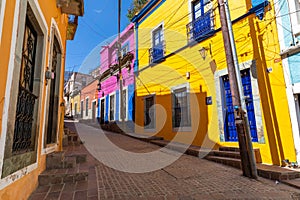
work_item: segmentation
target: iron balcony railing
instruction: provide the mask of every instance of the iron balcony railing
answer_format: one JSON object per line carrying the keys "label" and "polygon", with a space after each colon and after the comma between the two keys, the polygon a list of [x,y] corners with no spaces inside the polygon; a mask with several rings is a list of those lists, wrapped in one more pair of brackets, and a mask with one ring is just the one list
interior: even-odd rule
{"label": "iron balcony railing", "polygon": [[214,23],[212,14],[213,14],[212,10],[211,9],[210,11],[208,11],[202,16],[191,22],[186,26],[187,28],[187,34],[189,42],[194,41],[200,40],[205,38],[212,34],[214,30]]}
{"label": "iron balcony railing", "polygon": [[153,47],[149,49],[149,63],[157,63],[164,60],[165,52],[165,42],[163,42],[159,44],[154,46]]}

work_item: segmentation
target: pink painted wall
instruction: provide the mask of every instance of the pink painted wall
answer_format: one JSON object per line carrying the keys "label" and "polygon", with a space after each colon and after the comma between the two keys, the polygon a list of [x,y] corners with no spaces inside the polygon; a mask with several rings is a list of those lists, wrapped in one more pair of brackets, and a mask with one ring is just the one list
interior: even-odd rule
{"label": "pink painted wall", "polygon": [[[108,45],[102,48],[100,52],[100,57],[101,57],[100,61],[101,65],[100,66],[100,72],[101,74],[108,69],[109,69],[109,66],[117,63],[117,53],[116,45],[118,37],[115,40]],[[129,51],[135,55],[135,51],[134,30],[134,24],[129,24],[125,29],[120,35],[120,39],[122,42],[122,47],[127,44],[129,44]],[[113,92],[117,90],[119,90],[119,82],[117,81],[117,77],[113,76],[108,76],[107,80],[102,80],[101,83],[101,88],[102,88],[100,97],[102,97],[102,93],[104,92],[104,96]],[[127,69],[128,68],[123,68],[122,71],[123,83],[123,87],[125,87],[129,85],[134,84],[134,60],[132,60],[131,65],[131,69],[129,73]]]}

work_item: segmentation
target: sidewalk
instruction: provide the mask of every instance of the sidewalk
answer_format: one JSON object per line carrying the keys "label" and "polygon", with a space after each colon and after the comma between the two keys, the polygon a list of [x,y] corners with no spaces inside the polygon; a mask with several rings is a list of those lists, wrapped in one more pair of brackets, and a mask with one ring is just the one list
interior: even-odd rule
{"label": "sidewalk", "polygon": [[[122,172],[109,167],[96,160],[88,153],[87,162],[83,166],[88,168],[88,177],[87,181],[78,181],[75,183],[68,183],[44,187],[40,186],[32,195],[30,199],[36,199],[40,200],[47,199],[75,200],[94,199],[181,199],[246,199],[300,199],[300,191],[286,185],[262,178],[255,180],[251,180],[242,176],[240,170],[188,155],[183,155],[172,164],[152,172],[144,173],[132,173]],[[100,133],[99,129],[78,123],[76,129],[80,131],[79,135],[85,144],[75,147],[68,147],[67,151],[74,151],[82,153],[87,153],[87,148],[95,157],[102,158],[109,155],[109,160],[114,161],[122,158],[118,152],[112,149],[106,148],[105,143],[98,138],[103,139],[105,136],[113,143],[128,152],[134,152],[139,154],[152,152],[159,149],[160,147],[119,134],[105,132],[105,134]],[[129,163],[122,163],[125,168],[127,164],[130,166],[141,165],[146,160]],[[161,153],[170,155],[170,152],[165,151]]]}

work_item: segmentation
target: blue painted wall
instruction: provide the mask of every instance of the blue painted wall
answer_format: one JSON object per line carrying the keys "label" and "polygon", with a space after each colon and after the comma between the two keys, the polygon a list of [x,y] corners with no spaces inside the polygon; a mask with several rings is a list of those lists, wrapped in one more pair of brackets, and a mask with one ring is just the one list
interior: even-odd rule
{"label": "blue painted wall", "polygon": [[119,115],[120,101],[120,97],[119,90],[116,90],[116,107],[115,116],[115,120],[118,121],[119,119]]}
{"label": "blue painted wall", "polygon": [[130,84],[132,85],[128,85],[128,120],[131,121],[134,119],[134,84]]}
{"label": "blue painted wall", "polygon": [[109,95],[106,96],[105,107],[106,105],[105,112],[105,121],[108,121],[109,105]]}

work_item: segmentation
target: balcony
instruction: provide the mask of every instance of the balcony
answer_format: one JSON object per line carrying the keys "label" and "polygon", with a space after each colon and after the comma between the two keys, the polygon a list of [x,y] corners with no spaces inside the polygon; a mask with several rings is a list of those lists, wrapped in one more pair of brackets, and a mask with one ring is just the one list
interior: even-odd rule
{"label": "balcony", "polygon": [[188,24],[187,25],[187,34],[189,42],[194,41],[200,41],[208,37],[214,33],[214,26],[212,14],[212,11],[208,11],[202,16],[193,21]]}
{"label": "balcony", "polygon": [[79,16],[83,16],[84,12],[84,4],[83,0],[57,0],[57,7],[60,7],[62,12],[63,13],[71,15]]}
{"label": "balcony", "polygon": [[78,23],[78,16],[74,16],[70,15],[69,17],[67,31],[67,40],[73,40],[77,29]]}
{"label": "balcony", "polygon": [[165,47],[164,43],[164,42],[157,45],[152,48],[149,49],[149,63],[158,63],[164,60],[165,51]]}

